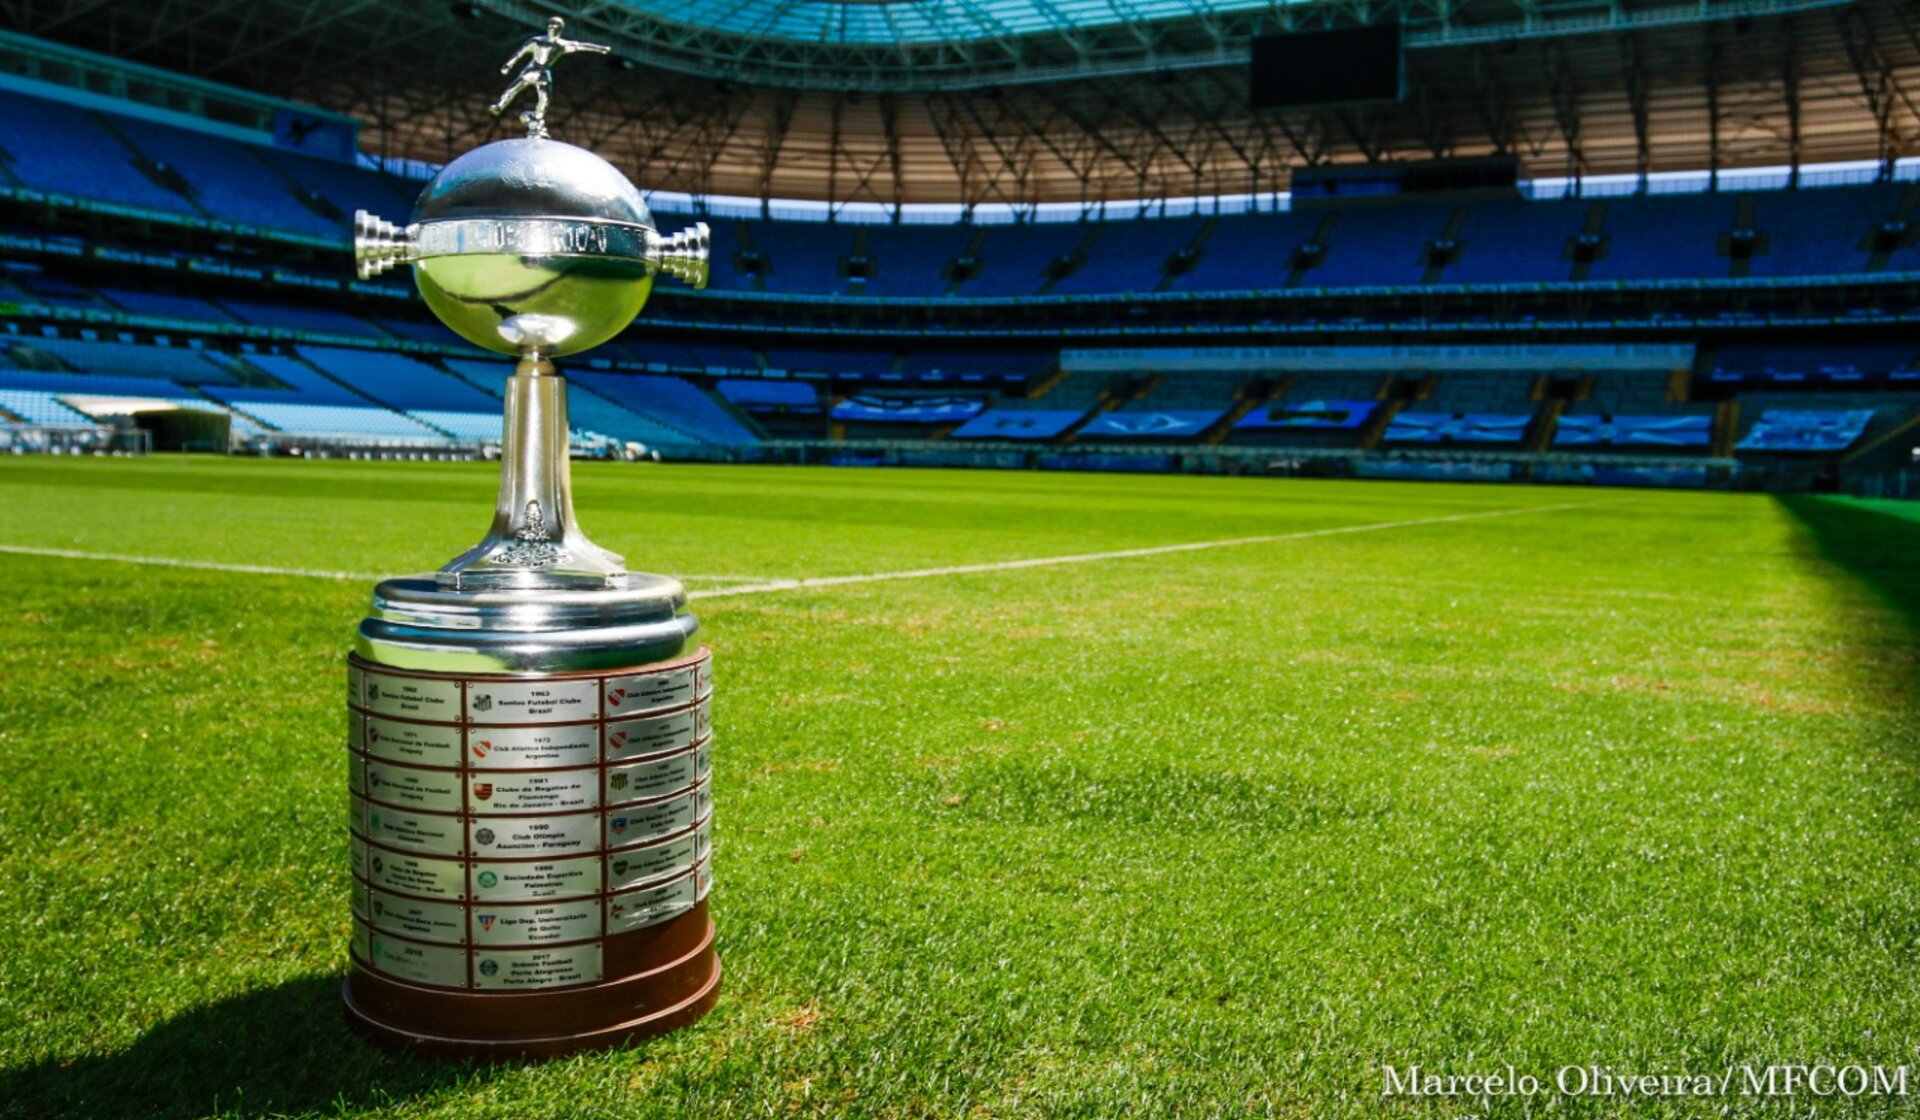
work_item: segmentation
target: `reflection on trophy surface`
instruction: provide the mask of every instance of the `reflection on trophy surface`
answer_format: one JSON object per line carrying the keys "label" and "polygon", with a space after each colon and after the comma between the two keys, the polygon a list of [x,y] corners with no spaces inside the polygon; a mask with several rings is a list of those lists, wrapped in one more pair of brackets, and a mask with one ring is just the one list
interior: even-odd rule
{"label": "reflection on trophy surface", "polygon": [[526,65],[492,108],[497,115],[530,89],[526,138],[491,143],[448,163],[424,190],[404,228],[362,211],[355,216],[355,261],[363,279],[409,263],[428,308],[469,343],[518,358],[506,388],[500,490],[487,536],[432,575],[385,580],[359,630],[348,675],[356,932],[345,996],[353,1021],[377,1041],[455,1055],[557,1054],[657,1034],[700,1018],[718,995],[719,968],[704,899],[709,888],[711,671],[707,651],[690,646],[697,625],[677,580],[627,571],[622,557],[592,544],[580,529],[571,498],[566,387],[552,360],[606,343],[636,319],[661,271],[700,287],[708,277],[706,225],[663,237],[634,184],[597,155],[546,136],[552,65],[567,54],[608,48],[564,39],[556,18],[507,62]]}

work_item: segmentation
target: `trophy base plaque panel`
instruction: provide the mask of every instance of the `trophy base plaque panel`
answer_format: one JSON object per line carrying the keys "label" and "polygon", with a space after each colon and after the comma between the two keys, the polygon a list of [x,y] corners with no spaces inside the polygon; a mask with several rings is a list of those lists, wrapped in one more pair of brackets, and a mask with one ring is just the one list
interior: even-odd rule
{"label": "trophy base plaque panel", "polygon": [[587,672],[515,676],[406,670],[349,657],[348,752],[354,924],[350,966],[343,993],[350,1022],[374,1041],[443,1056],[551,1056],[648,1037],[694,1022],[717,1000],[720,971],[705,899],[710,887],[711,656],[704,650],[667,661]]}

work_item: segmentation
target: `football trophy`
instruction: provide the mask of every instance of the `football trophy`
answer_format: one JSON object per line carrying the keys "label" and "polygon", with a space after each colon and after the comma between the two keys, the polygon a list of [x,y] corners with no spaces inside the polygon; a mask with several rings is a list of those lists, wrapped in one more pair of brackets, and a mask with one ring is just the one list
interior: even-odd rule
{"label": "football trophy", "polygon": [[634,572],[582,534],[571,499],[566,384],[552,362],[610,340],[637,317],[661,271],[699,287],[707,280],[707,226],[662,237],[636,187],[598,155],[548,138],[545,117],[552,62],[572,51],[606,49],[562,39],[555,19],[508,63],[527,63],[493,112],[531,88],[537,101],[521,118],[529,135],[482,146],[449,163],[424,190],[404,228],[362,211],[355,216],[355,262],[363,279],[407,263],[430,310],[468,342],[518,359],[506,382],[499,496],[491,528],[481,542],[434,573],[379,583],[348,662],[353,937],[344,997],[351,1022],[377,1041],[456,1056],[547,1056],[643,1038],[698,1020],[717,999],[720,972],[705,900],[710,883],[710,664],[678,581]]}

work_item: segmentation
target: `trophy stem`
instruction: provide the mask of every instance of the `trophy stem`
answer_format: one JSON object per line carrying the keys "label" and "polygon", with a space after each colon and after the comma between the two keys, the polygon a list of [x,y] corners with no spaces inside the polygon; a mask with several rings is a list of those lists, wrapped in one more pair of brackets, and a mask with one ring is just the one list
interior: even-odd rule
{"label": "trophy stem", "polygon": [[507,380],[499,492],[492,528],[483,542],[439,570],[440,585],[456,589],[483,588],[536,590],[622,586],[626,577],[623,559],[591,543],[579,529],[572,501],[566,383],[543,349],[530,348],[522,352],[513,375]]}

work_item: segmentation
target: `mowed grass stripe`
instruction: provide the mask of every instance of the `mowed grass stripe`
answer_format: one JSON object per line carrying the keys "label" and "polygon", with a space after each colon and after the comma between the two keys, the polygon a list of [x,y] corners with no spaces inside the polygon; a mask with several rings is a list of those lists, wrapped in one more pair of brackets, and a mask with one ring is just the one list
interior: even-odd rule
{"label": "mowed grass stripe", "polygon": [[[1415,527],[1463,521],[1572,510],[1594,503],[1587,502],[1504,509],[1209,541],[1187,542],[1102,552],[1033,557],[974,564],[839,576],[783,578],[759,576],[687,575],[674,577],[681,580],[735,583],[740,585],[691,591],[689,598],[695,599],[1017,570],[1148,557]],[[71,549],[0,544],[0,554],[7,554],[192,569],[246,574],[374,581],[384,578],[381,574],[243,564],[173,557],[91,552]]]}
{"label": "mowed grass stripe", "polygon": [[776,580],[733,587],[698,590],[688,596],[693,599],[738,596],[783,591],[825,588],[856,584],[910,580],[1091,563],[1295,541],[1339,535],[1421,527],[1430,525],[1578,509],[1595,503],[1585,502],[1486,511],[1208,541],[1189,542],[1101,552],[1035,557],[1003,561],[855,575]]}
{"label": "mowed grass stripe", "polygon": [[[370,1051],[342,1024],[337,993],[347,934],[340,664],[367,589],[355,583],[13,557],[0,648],[0,1116],[488,1118],[1278,1116],[1336,1120],[1481,1112],[1480,1101],[1399,1108],[1380,1098],[1380,1065],[1706,1071],[1731,1061],[1909,1061],[1920,1036],[1920,640],[1920,528],[1826,518],[1762,496],[1616,492],[1588,510],[1327,538],[1326,547],[1220,548],[1138,562],[1065,564],[1022,578],[923,579],[704,601],[698,613],[717,662],[715,913],[728,980],[718,1009],[698,1027],[635,1049],[536,1066],[436,1067]],[[588,529],[655,570],[860,574],[1419,519],[1601,496],[1514,487],[822,471],[596,471]],[[180,463],[119,473],[60,462],[24,475],[0,463],[0,496],[32,507],[6,534],[29,545],[183,554],[341,570],[381,567],[409,548],[437,560],[471,539],[492,499],[483,479],[400,464],[349,469]],[[1556,1103],[1566,1117],[1745,1115],[1756,1101]],[[696,516],[672,516],[668,493],[698,493]],[[1830,1102],[1821,1115],[1875,1114],[1872,1102]],[[1492,1116],[1541,1111],[1538,1102],[1494,1102]]]}

